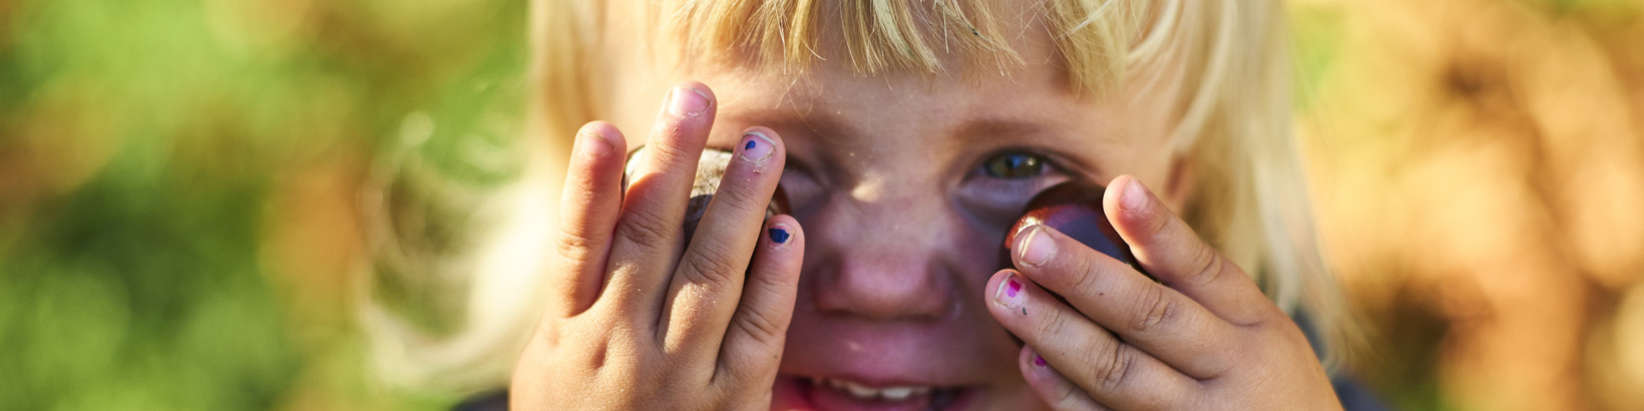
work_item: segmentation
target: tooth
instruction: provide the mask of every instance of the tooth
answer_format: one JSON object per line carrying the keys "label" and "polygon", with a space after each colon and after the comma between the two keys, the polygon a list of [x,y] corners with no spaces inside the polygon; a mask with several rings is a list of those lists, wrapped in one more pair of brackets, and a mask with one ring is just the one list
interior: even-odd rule
{"label": "tooth", "polygon": [[876,389],[863,385],[850,382],[844,382],[846,388],[852,395],[860,398],[869,399],[876,398],[881,391]]}
{"label": "tooth", "polygon": [[840,380],[836,379],[827,379],[827,384],[829,387],[841,390],[847,390],[844,382]]}
{"label": "tooth", "polygon": [[904,400],[914,393],[914,388],[910,387],[891,387],[889,388],[882,389],[880,395],[886,399],[891,400]]}

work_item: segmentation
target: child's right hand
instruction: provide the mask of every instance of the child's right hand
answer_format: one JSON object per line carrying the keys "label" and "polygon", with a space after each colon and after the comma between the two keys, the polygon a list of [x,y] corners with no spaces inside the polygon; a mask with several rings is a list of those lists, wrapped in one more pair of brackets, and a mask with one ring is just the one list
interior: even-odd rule
{"label": "child's right hand", "polygon": [[682,225],[698,159],[708,137],[716,109],[712,94],[699,82],[675,87],[648,139],[648,147],[624,193],[622,184],[626,143],[614,126],[597,122],[584,126],[576,135],[561,202],[560,230],[549,255],[548,307],[514,371],[510,392],[512,409],[767,409],[795,299],[804,245],[799,223],[788,215],[773,216],[762,230],[762,222],[784,167],[784,147],[773,131],[757,127],[744,132],[720,186],[687,247],[681,250]]}

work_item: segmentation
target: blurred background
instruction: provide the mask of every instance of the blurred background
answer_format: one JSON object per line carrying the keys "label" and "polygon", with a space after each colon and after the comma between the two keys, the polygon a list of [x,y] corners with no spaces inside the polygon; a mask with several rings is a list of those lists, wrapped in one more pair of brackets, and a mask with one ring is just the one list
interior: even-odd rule
{"label": "blurred background", "polygon": [[[417,231],[426,243],[396,245],[426,254],[459,253],[474,201],[520,173],[526,0],[139,0],[0,0],[0,409],[444,409],[459,398],[455,393],[386,383],[374,376],[359,312],[367,293],[413,293],[429,284],[364,285],[414,267],[381,257],[366,240],[384,225],[368,209],[405,191],[447,200],[410,209],[388,229]],[[1391,406],[1417,410],[1644,409],[1644,0],[1296,0],[1289,3],[1295,33],[1298,122],[1328,253],[1370,333],[1350,367]],[[452,326],[439,309],[457,302],[429,300],[406,308],[433,335]]]}

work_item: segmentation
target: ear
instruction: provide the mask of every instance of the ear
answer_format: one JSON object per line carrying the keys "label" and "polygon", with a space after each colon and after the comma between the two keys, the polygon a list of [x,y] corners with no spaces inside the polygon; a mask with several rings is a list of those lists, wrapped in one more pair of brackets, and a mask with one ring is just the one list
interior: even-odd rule
{"label": "ear", "polygon": [[1185,153],[1172,155],[1166,177],[1166,182],[1162,192],[1158,192],[1169,207],[1177,213],[1181,213],[1195,191],[1198,183],[1197,168]]}

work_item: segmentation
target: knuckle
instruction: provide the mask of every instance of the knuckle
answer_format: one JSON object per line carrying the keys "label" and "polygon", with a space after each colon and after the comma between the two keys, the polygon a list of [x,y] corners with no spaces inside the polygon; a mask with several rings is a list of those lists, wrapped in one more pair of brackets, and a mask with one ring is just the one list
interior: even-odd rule
{"label": "knuckle", "polygon": [[693,243],[692,250],[680,263],[680,273],[693,282],[714,284],[728,281],[737,268],[730,258],[725,246],[713,241],[699,241]]}
{"label": "knuckle", "polygon": [[662,248],[669,245],[667,240],[672,239],[676,231],[682,230],[681,225],[677,223],[671,223],[669,219],[659,215],[656,211],[647,209],[643,207],[637,207],[624,215],[623,221],[618,230],[623,239],[640,247],[650,249]]}
{"label": "knuckle", "polygon": [[1062,332],[1066,327],[1068,316],[1062,310],[1052,309],[1047,309],[1045,315],[1041,316],[1042,319],[1039,324],[1039,336],[1042,338],[1054,338]]}
{"label": "knuckle", "polygon": [[724,178],[715,194],[710,207],[727,207],[732,211],[740,212],[757,211],[763,212],[764,206],[756,205],[757,199],[753,192],[753,187],[742,179]]}
{"label": "knuckle", "polygon": [[1132,323],[1133,331],[1138,333],[1151,331],[1172,320],[1178,315],[1179,309],[1177,300],[1170,297],[1165,288],[1150,284],[1142,293],[1139,299],[1141,310],[1137,312],[1138,318]]}
{"label": "knuckle", "polygon": [[769,346],[774,345],[785,336],[786,327],[768,313],[758,310],[749,310],[736,322],[736,326],[751,340],[761,346]]}
{"label": "knuckle", "polygon": [[679,119],[668,119],[656,123],[652,133],[660,139],[652,140],[658,143],[647,145],[647,150],[651,150],[647,155],[652,156],[654,160],[662,160],[664,164],[671,166],[677,165],[689,157],[694,163],[695,157],[688,155],[678,142],[686,138],[693,130]]}
{"label": "knuckle", "polygon": [[1070,265],[1070,271],[1072,275],[1070,282],[1072,289],[1084,291],[1085,293],[1094,294],[1098,293],[1101,286],[1101,274],[1096,264],[1093,263],[1091,258],[1076,258]]}
{"label": "knuckle", "polygon": [[1135,364],[1135,356],[1121,343],[1116,340],[1111,340],[1107,347],[1103,350],[1094,363],[1091,372],[1091,381],[1099,389],[1110,392],[1116,391],[1129,381]]}
{"label": "knuckle", "polygon": [[556,250],[559,256],[566,261],[576,263],[587,263],[591,252],[589,251],[597,246],[597,241],[581,231],[572,229],[562,229],[559,240],[556,244]]}
{"label": "knuckle", "polygon": [[1214,248],[1207,246],[1199,246],[1194,258],[1195,263],[1191,266],[1197,267],[1187,279],[1190,284],[1197,286],[1205,285],[1213,282],[1219,278],[1225,270],[1225,261]]}

